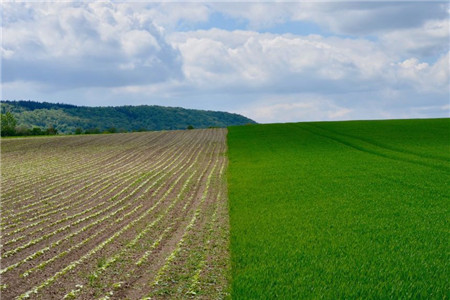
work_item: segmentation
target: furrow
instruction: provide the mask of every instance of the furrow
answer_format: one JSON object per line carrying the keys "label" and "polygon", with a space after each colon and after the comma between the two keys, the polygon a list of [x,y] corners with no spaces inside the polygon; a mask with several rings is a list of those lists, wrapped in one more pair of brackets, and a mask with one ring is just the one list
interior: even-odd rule
{"label": "furrow", "polygon": [[[65,274],[79,265],[99,251],[103,249],[107,245],[111,243],[121,235],[121,234],[130,229],[137,223],[150,214],[154,209],[156,204],[150,208],[137,218],[135,218],[130,222],[106,240],[104,241],[79,259],[71,263],[67,266],[40,284],[19,296],[18,299],[22,299],[27,297],[38,292],[42,289],[52,284],[56,279]],[[161,200],[157,202],[158,204]]]}

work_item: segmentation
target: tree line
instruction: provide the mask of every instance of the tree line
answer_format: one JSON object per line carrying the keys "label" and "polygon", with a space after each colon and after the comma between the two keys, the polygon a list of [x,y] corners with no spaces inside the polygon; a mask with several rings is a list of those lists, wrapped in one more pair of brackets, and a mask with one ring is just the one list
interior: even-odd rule
{"label": "tree line", "polygon": [[[17,120],[11,112],[1,113],[1,129],[0,127],[1,136],[29,136],[50,135],[54,135],[58,134],[58,130],[52,125],[45,129],[35,126],[31,128],[27,128],[26,126],[17,126]],[[79,127],[75,129],[74,134],[90,134],[111,133],[115,133],[119,132],[115,127],[108,128],[107,130],[101,130],[97,128],[91,128],[84,130]],[[124,132],[124,130],[120,130],[120,132]]]}
{"label": "tree line", "polygon": [[136,106],[86,107],[53,103],[43,103],[32,101],[14,101],[2,100],[1,105],[1,113],[11,112],[16,119],[19,127],[33,128],[34,127],[47,128],[51,125],[58,130],[58,134],[75,134],[113,132],[122,132],[168,130],[184,130],[190,125],[195,128],[224,127],[235,125],[243,125],[255,122],[240,115],[224,112],[187,109],[176,107],[151,106],[145,105]]}
{"label": "tree line", "polygon": [[[0,131],[2,137],[11,136],[28,136],[51,135],[55,135],[59,133],[57,129],[52,125],[45,129],[35,126],[31,128],[27,128],[26,126],[17,126],[17,120],[11,112],[1,113],[1,126]],[[73,133],[77,135],[82,134],[100,134],[111,133],[128,132],[127,130],[111,127],[105,130],[101,130],[98,128],[89,128],[84,130],[80,127],[77,127]],[[142,128],[143,129],[133,130],[134,132],[138,132],[147,131],[146,129]],[[194,129],[193,125],[188,125],[186,129]]]}
{"label": "tree line", "polygon": [[54,126],[50,126],[45,129],[38,127],[28,128],[24,126],[17,126],[17,120],[11,112],[6,112],[5,114],[1,113],[1,120],[0,127],[1,136],[27,136],[50,135],[54,135],[58,134],[58,130]]}

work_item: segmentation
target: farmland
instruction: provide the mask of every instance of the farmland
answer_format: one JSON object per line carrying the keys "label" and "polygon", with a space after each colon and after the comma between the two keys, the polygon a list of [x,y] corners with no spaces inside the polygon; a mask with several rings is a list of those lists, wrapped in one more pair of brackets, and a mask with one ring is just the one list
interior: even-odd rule
{"label": "farmland", "polygon": [[228,139],[229,154],[228,185],[230,212],[232,277],[231,298],[279,299],[419,299],[444,299],[449,297],[450,259],[449,243],[450,191],[450,119],[445,119],[366,121],[257,125],[229,128]]}
{"label": "farmland", "polygon": [[193,297],[204,298],[222,298],[226,296],[229,269],[227,192],[225,183],[226,157],[225,128],[183,131],[134,133],[93,136],[74,136],[12,139],[2,140],[1,149],[2,194],[1,201],[1,299],[63,299],[179,298]]}
{"label": "farmland", "polygon": [[448,225],[450,214],[450,119],[406,120],[298,123],[240,126],[227,129],[186,130],[182,131],[1,139],[1,299],[184,299],[189,298],[212,299],[253,299],[367,298],[371,299],[404,298],[442,299],[449,295],[450,259]]}

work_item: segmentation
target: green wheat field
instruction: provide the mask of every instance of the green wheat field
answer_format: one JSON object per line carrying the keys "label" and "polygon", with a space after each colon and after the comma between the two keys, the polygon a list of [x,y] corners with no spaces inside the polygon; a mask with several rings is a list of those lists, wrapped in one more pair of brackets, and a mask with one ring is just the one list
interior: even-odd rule
{"label": "green wheat field", "polygon": [[324,122],[242,126],[229,128],[228,139],[229,163],[228,178],[231,236],[231,258],[232,270],[231,295],[233,299],[425,299],[448,299],[450,294],[449,284],[450,272],[449,237],[450,119],[429,119],[425,120],[407,120]]}

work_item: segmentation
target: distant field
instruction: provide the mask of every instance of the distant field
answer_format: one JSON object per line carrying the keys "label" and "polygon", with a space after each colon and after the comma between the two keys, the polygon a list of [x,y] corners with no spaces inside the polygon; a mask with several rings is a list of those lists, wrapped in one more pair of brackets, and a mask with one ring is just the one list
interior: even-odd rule
{"label": "distant field", "polygon": [[228,220],[227,193],[224,178],[226,170],[226,129],[221,129],[84,136],[7,139],[1,141],[1,295],[2,299],[28,298],[49,299],[139,299],[143,297],[160,298],[222,298],[227,295],[228,265]]}
{"label": "distant field", "polygon": [[232,276],[232,297],[236,299],[312,299],[316,298],[335,299],[444,299],[450,296],[450,223],[450,119],[422,120],[368,121],[259,125],[229,128],[228,140],[229,154],[228,185],[230,208]]}

